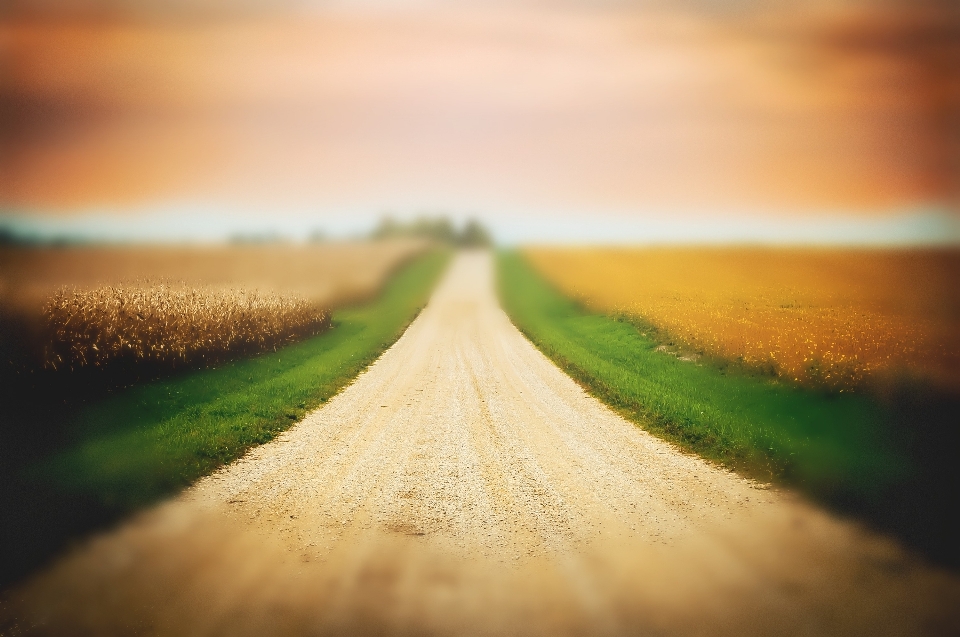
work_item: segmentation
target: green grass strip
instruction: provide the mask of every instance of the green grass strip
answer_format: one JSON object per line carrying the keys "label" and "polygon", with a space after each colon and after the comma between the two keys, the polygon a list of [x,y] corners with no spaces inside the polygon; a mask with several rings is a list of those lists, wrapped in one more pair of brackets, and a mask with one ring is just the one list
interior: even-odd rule
{"label": "green grass strip", "polygon": [[333,330],[272,353],[135,387],[81,410],[71,428],[72,444],[32,469],[30,475],[61,490],[91,499],[110,510],[121,511],[137,507],[185,486],[238,457],[253,446],[267,442],[338,392],[396,341],[425,304],[449,258],[449,251],[436,250],[412,262],[396,274],[373,303],[335,312]]}
{"label": "green grass strip", "polygon": [[689,450],[755,477],[795,483],[828,498],[875,500],[910,471],[910,460],[898,451],[879,405],[864,395],[828,394],[789,386],[771,379],[682,360],[666,352],[656,350],[657,342],[642,335],[631,323],[585,310],[550,286],[519,253],[505,251],[498,256],[498,277],[501,300],[512,321],[535,345],[591,393],[642,427]]}

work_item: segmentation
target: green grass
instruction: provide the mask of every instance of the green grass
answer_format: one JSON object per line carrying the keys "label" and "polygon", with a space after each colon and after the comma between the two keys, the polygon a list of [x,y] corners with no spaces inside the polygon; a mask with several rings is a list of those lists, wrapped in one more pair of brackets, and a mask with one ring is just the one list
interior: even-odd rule
{"label": "green grass", "polygon": [[141,384],[82,406],[62,424],[63,434],[55,449],[30,462],[13,481],[5,480],[0,494],[9,524],[4,526],[2,555],[11,571],[6,578],[20,574],[67,539],[179,489],[272,438],[338,392],[398,338],[423,307],[450,257],[449,250],[435,250],[409,263],[392,278],[375,302],[334,312],[334,329],[278,351],[208,369]]}
{"label": "green grass", "polygon": [[798,484],[826,498],[877,500],[913,472],[912,460],[898,450],[897,439],[878,402],[864,395],[830,394],[790,386],[769,378],[687,361],[657,349],[659,342],[644,336],[630,322],[586,311],[547,284],[518,253],[499,254],[499,285],[503,304],[515,325],[558,365],[600,399],[646,429],[689,450],[757,478]]}

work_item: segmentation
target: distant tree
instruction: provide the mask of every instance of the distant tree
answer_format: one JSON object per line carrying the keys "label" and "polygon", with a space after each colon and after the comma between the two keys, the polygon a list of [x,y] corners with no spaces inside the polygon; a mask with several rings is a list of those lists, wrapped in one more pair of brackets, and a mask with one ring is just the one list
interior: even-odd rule
{"label": "distant tree", "polygon": [[0,226],[0,246],[35,245],[42,243],[35,238],[17,231],[13,228],[8,226]]}
{"label": "distant tree", "polygon": [[382,217],[378,225],[370,235],[375,239],[380,239],[398,236],[402,233],[402,226],[392,217],[388,215]]}
{"label": "distant tree", "polygon": [[268,231],[234,233],[229,239],[229,242],[236,245],[254,245],[280,243],[285,242],[285,237],[274,231]]}
{"label": "distant tree", "polygon": [[410,222],[400,222],[389,216],[384,216],[371,234],[372,239],[380,239],[398,237],[415,237],[431,239],[435,241],[466,247],[477,247],[488,246],[492,244],[491,238],[487,230],[475,219],[468,220],[462,230],[458,231],[448,217],[442,216],[430,216],[422,215]]}
{"label": "distant tree", "polygon": [[446,242],[456,242],[456,232],[451,221],[445,217],[432,217],[421,216],[414,221],[410,226],[410,233],[414,236],[429,238],[439,241]]}
{"label": "distant tree", "polygon": [[0,227],[0,245],[15,245],[20,242],[18,237],[16,235],[11,229],[4,227]]}
{"label": "distant tree", "polygon": [[474,219],[469,219],[459,235],[457,243],[464,247],[489,247],[492,243],[492,239],[487,229]]}

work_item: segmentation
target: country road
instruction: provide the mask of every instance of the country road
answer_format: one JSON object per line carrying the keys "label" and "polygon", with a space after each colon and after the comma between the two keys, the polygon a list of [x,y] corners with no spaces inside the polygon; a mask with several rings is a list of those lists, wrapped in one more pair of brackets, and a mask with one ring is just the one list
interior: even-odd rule
{"label": "country road", "polygon": [[496,301],[491,256],[485,252],[459,255],[426,308],[398,342],[347,389],[271,443],[262,446],[176,497],[85,543],[11,593],[0,611],[0,629],[12,634],[156,635],[675,635],[938,635],[960,632],[960,578],[920,562],[888,540],[832,516],[792,494],[762,487],[677,450],[606,409],[554,366],[514,328]]}

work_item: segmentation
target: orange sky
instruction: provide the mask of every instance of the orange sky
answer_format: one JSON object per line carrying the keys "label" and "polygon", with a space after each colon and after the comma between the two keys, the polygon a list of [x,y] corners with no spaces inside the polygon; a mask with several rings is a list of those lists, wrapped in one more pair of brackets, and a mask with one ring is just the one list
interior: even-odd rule
{"label": "orange sky", "polygon": [[633,209],[738,208],[812,212],[842,209],[864,215],[936,202],[951,193],[957,145],[945,137],[952,108],[938,47],[955,46],[955,40],[930,40],[928,22],[914,24],[931,46],[908,46],[911,25],[877,12],[824,11],[781,19],[722,20],[695,12],[606,8],[490,5],[486,7],[332,8],[283,15],[185,20],[58,20],[9,17],[0,27],[0,54],[8,62],[0,81],[0,106],[5,112],[0,159],[0,207],[67,212],[103,205],[119,207],[178,200],[390,207],[512,207]]}

